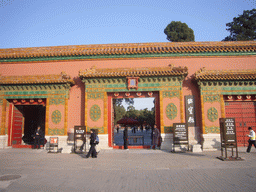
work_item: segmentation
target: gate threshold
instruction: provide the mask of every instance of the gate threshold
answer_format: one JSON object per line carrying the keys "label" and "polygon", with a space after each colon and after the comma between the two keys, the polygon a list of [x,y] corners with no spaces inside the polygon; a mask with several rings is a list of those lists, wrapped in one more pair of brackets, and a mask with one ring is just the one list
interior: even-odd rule
{"label": "gate threshold", "polygon": [[[142,146],[128,146],[128,149],[149,149],[150,148],[149,144],[148,146],[144,146],[140,145]],[[124,146],[113,146],[113,149],[124,149]]]}

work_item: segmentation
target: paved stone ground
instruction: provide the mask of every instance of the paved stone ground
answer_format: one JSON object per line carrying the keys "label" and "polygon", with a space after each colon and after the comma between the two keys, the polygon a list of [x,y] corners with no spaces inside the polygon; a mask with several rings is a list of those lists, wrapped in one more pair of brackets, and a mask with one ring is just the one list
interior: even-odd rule
{"label": "paved stone ground", "polygon": [[220,151],[197,153],[171,153],[166,151],[154,150],[101,150],[97,159],[88,158],[84,158],[84,154],[54,154],[48,153],[44,150],[18,149],[10,149],[0,150],[0,176],[21,175],[19,179],[7,181],[0,181],[0,191],[81,191],[149,191],[255,191],[256,175],[256,149],[253,148],[250,154],[245,153],[245,148],[240,148],[239,156],[245,159],[243,161],[221,161],[215,157],[220,156]]}

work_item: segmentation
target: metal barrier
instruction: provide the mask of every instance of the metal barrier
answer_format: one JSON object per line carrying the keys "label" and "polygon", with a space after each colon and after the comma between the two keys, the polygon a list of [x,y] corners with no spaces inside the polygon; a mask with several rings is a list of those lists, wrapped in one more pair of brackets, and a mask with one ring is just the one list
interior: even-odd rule
{"label": "metal barrier", "polygon": [[128,145],[144,145],[144,136],[128,136]]}

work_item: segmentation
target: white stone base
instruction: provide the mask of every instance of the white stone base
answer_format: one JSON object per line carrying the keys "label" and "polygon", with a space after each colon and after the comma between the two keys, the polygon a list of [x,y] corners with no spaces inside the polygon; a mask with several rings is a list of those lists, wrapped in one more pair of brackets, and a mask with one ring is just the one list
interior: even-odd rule
{"label": "white stone base", "polygon": [[161,133],[162,141],[161,149],[163,150],[172,151],[173,147],[172,148],[173,142],[173,134],[165,133]]}
{"label": "white stone base", "polygon": [[0,149],[4,149],[7,148],[8,144],[8,135],[0,135]]}
{"label": "white stone base", "polygon": [[[67,136],[45,136],[45,138],[47,141],[46,146],[45,144],[45,149],[48,150],[49,150],[50,137],[58,137],[58,148],[59,152],[66,153],[70,153],[71,151],[71,146],[68,145],[67,140]],[[57,149],[53,149],[56,151],[57,151]]]}
{"label": "white stone base", "polygon": [[220,138],[220,134],[204,134],[202,135],[203,137],[203,141],[202,145],[203,147],[203,151],[215,151],[220,149],[221,147]]}
{"label": "white stone base", "polygon": [[[45,136],[45,137],[47,140],[47,145],[46,143],[45,148],[47,151],[49,147],[50,137],[58,137],[59,141],[58,142],[58,149],[59,149],[61,153],[72,153],[73,151],[74,145],[74,141],[67,137],[69,136]],[[96,151],[100,151],[102,149],[113,149],[109,147],[108,146],[108,135],[106,134],[102,135],[98,135],[99,137],[99,141],[100,141],[98,145],[96,145]],[[89,134],[86,139],[86,143],[85,145],[86,147],[86,151],[88,151],[90,147],[89,142],[90,142],[89,138]],[[83,144],[82,140],[78,140],[77,143],[77,147],[79,147]]]}
{"label": "white stone base", "polygon": [[195,153],[202,152],[202,149],[200,144],[195,144],[191,146],[192,148],[192,152]]}

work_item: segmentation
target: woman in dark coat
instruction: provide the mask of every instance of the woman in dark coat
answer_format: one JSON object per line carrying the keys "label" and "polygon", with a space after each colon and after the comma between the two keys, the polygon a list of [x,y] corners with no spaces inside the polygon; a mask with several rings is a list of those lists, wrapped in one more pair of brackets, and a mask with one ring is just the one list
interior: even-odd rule
{"label": "woman in dark coat", "polygon": [[126,126],[123,133],[124,147],[124,149],[128,149],[128,129]]}
{"label": "woman in dark coat", "polygon": [[87,155],[86,154],[86,158],[90,158],[88,157],[92,156],[92,158],[97,158],[97,155],[95,147],[96,145],[95,140],[96,142],[96,135],[95,130],[91,130],[90,143],[91,146]]}
{"label": "woman in dark coat", "polygon": [[42,137],[43,139],[43,133],[40,126],[38,126],[33,137],[34,139],[34,149],[40,149],[40,147],[41,143],[40,142]]}

